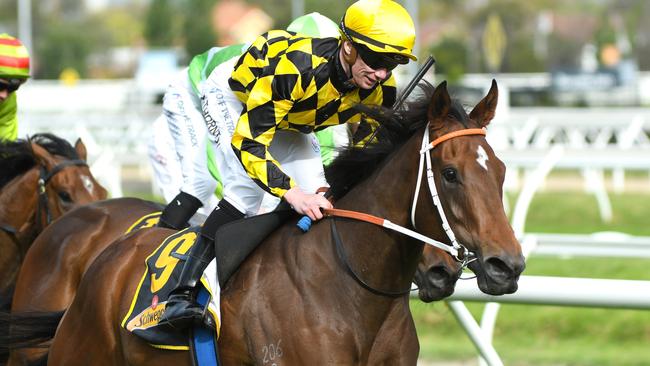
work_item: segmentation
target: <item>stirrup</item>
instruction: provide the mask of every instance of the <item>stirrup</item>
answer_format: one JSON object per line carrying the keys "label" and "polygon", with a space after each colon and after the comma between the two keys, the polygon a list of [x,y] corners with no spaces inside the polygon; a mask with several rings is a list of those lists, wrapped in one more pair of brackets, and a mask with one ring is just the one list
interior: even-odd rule
{"label": "stirrup", "polygon": [[201,325],[213,330],[213,331],[217,331],[216,330],[217,325],[215,320],[211,313],[208,310],[209,301],[204,308],[203,317],[202,315],[201,321]]}
{"label": "stirrup", "polygon": [[173,318],[169,318],[164,315],[162,316],[159,325],[167,325],[172,328],[182,330],[187,329],[193,326],[203,326],[216,331],[216,322],[211,313],[207,309],[207,304],[202,310],[201,314],[190,314],[183,316]]}
{"label": "stirrup", "polygon": [[199,313],[195,312],[195,309],[201,307],[196,302],[195,298],[192,293],[193,289],[186,289],[176,294],[172,293],[167,300],[166,306],[160,320],[160,324],[166,324],[174,328],[188,328],[195,319],[202,317],[203,311]]}

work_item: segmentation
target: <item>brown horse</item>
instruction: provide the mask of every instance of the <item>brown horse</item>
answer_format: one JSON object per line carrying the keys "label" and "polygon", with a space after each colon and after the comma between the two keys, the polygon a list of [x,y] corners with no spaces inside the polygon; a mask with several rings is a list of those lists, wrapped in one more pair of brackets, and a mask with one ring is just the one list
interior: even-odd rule
{"label": "brown horse", "polygon": [[[422,251],[421,242],[365,222],[335,219],[319,222],[307,234],[300,234],[294,223],[288,223],[269,236],[247,259],[222,290],[222,325],[219,343],[223,364],[264,364],[271,361],[277,364],[415,364],[419,347],[406,296],[385,296],[377,292],[399,292],[409,287]],[[469,266],[477,275],[480,288],[490,294],[510,293],[516,290],[519,276],[524,267],[521,251],[505,216],[501,203],[501,190],[505,169],[481,134],[463,135],[469,127],[485,127],[493,117],[497,98],[497,83],[468,116],[458,104],[451,102],[444,83],[434,91],[426,87],[423,99],[396,113],[365,111],[381,121],[383,132],[393,144],[388,148],[385,140],[371,148],[347,151],[333,164],[340,174],[330,183],[344,192],[336,206],[390,218],[396,225],[416,227],[419,232],[436,240],[453,243],[441,223],[447,220],[460,239],[477,257]],[[144,258],[172,231],[162,229],[140,230],[112,244],[89,267],[81,282],[75,298],[60,324],[50,351],[49,363],[55,365],[172,363],[189,364],[188,353],[154,349],[120,327],[120,321],[128,309],[134,290],[142,275]],[[435,137],[462,135],[444,142],[430,152],[434,179],[439,191],[446,219],[440,217],[429,196],[415,196],[414,225],[408,222],[417,181],[428,182],[418,174],[418,158],[425,132]],[[382,336],[389,321],[399,325],[391,330],[393,343],[386,348],[387,337]],[[337,238],[346,255],[341,256],[332,243]]]}
{"label": "brown horse", "polygon": [[0,241],[0,301],[3,309],[8,308],[15,279],[26,252],[34,239],[50,222],[75,206],[106,198],[107,192],[95,179],[87,166],[85,145],[78,139],[74,148],[65,140],[51,134],[37,134],[28,139],[0,143]]}
{"label": "brown horse", "polygon": [[[24,265],[19,274],[13,300],[12,309],[13,313],[38,312],[54,312],[66,310],[71,303],[83,274],[97,256],[110,244],[121,237],[138,218],[161,210],[160,206],[152,202],[131,198],[119,198],[92,203],[79,207],[68,212],[47,228],[36,239],[25,257]],[[436,279],[426,283],[420,290],[420,298],[426,302],[439,300],[450,295],[460,274],[461,265],[445,252],[433,247],[426,247],[419,267],[426,267],[426,272]],[[12,352],[8,365],[24,365],[43,356],[48,351],[44,344],[37,348],[20,349]],[[399,329],[399,323],[391,326],[392,322],[402,322],[403,320],[390,318],[383,331],[387,338],[386,347],[391,343],[391,329]]]}
{"label": "brown horse", "polygon": [[[16,283],[16,287],[11,308],[13,313],[37,312],[53,312],[66,310],[72,302],[81,278],[94,259],[109,245],[123,235],[141,217],[162,210],[161,206],[156,203],[135,198],[117,198],[92,203],[72,209],[46,228],[35,240],[27,253]],[[11,354],[8,365],[24,365],[48,352],[46,347],[17,350]]]}

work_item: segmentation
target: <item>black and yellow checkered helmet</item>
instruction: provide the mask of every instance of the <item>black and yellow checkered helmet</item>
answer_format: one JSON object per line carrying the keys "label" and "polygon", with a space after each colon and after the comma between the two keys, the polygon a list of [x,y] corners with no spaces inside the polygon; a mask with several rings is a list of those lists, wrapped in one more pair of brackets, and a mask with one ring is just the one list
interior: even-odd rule
{"label": "black and yellow checkered helmet", "polygon": [[408,63],[408,58],[417,62],[417,57],[412,52],[415,40],[415,27],[412,19],[406,10],[397,2],[390,0],[359,0],[351,5],[346,11],[340,23],[341,31],[344,37],[355,43],[364,45],[374,52],[385,54],[390,57],[396,62],[402,64]]}

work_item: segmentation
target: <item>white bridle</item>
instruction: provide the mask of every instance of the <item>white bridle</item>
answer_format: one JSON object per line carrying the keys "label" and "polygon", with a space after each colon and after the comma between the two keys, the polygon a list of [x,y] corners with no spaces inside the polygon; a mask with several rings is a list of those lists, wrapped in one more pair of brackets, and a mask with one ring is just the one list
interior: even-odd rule
{"label": "white bridle", "polygon": [[430,154],[428,152],[439,144],[445,141],[459,136],[476,135],[485,135],[486,131],[480,128],[459,130],[448,133],[439,137],[433,141],[429,142],[429,124],[427,124],[423,137],[420,153],[420,157],[416,187],[411,212],[411,222],[415,229],[415,215],[417,202],[423,173],[424,162],[426,159],[427,171],[427,178],[433,202],[437,209],[442,222],[442,226],[450,241],[451,245],[441,242],[399,225],[391,222],[390,220],[364,213],[333,208],[329,209],[322,209],[326,216],[344,217],[371,223],[399,232],[405,235],[418,240],[449,253],[453,258],[465,266],[470,262],[475,259],[475,255],[467,249],[464,245],[459,243],[456,238],[454,233],[449,224],[440,201],[435,184]]}
{"label": "white bridle", "polygon": [[411,221],[414,228],[416,227],[415,218],[417,204],[422,178],[424,163],[426,160],[427,174],[427,180],[432,200],[437,210],[441,220],[443,229],[450,241],[451,246],[437,241],[424,243],[432,245],[447,252],[454,257],[457,261],[467,263],[469,257],[475,256],[463,244],[459,243],[448,221],[441,203],[436,186],[432,166],[430,151],[442,142],[459,136],[476,135],[486,135],[486,130],[477,128],[475,129],[465,129],[452,132],[444,135],[431,142],[429,140],[429,124],[426,125],[422,141],[416,186],[411,212]]}

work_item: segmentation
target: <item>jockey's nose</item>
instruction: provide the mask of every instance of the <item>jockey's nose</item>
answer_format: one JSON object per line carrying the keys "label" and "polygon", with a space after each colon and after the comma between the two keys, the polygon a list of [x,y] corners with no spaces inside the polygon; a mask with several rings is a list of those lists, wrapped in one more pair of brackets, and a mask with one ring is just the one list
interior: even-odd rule
{"label": "jockey's nose", "polygon": [[381,80],[385,80],[388,76],[388,70],[385,68],[382,68],[375,70],[375,75]]}

